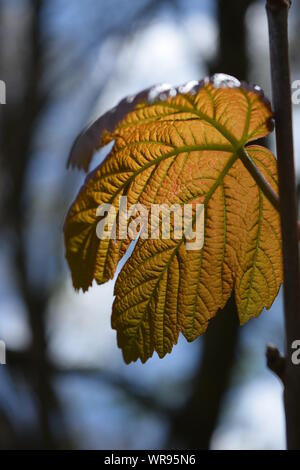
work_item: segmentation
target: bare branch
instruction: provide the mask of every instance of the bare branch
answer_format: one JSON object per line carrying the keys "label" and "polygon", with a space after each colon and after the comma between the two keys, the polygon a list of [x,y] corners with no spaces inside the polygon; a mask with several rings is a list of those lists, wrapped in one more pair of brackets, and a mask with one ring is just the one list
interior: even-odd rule
{"label": "bare branch", "polygon": [[291,2],[280,0],[267,0],[267,12],[269,29],[272,86],[273,96],[273,104],[275,115],[277,154],[282,239],[283,243],[284,296],[286,348],[287,363],[286,368],[285,393],[285,407],[287,431],[287,443],[288,449],[300,449],[300,368],[292,363],[290,359],[292,355],[292,345],[295,340],[300,339],[300,281],[297,215],[297,202],[295,178],[293,139],[291,97],[291,87],[289,61],[288,36],[288,10]]}

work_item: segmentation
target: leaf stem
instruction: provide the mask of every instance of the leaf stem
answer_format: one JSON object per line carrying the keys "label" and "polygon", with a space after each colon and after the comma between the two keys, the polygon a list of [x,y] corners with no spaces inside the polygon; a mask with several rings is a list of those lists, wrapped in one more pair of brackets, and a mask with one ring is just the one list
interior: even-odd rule
{"label": "leaf stem", "polygon": [[260,188],[264,193],[274,207],[278,212],[280,209],[280,204],[278,196],[269,183],[262,174],[247,153],[246,149],[242,148],[239,152],[239,155],[243,164],[252,176]]}
{"label": "leaf stem", "polygon": [[288,11],[290,4],[290,0],[267,0],[266,6],[268,19],[273,103],[275,114],[277,158],[279,185],[280,206],[283,247],[284,295],[286,350],[287,358],[286,363],[285,406],[287,437],[287,449],[300,449],[300,367],[291,363],[293,341],[300,338],[300,288],[299,255],[297,235],[297,204],[295,178],[293,141],[290,76],[288,42]]}

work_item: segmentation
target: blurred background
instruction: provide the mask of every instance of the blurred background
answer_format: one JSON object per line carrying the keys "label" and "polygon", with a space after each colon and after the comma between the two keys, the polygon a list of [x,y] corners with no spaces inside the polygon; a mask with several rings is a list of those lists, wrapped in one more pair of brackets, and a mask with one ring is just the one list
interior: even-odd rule
{"label": "blurred background", "polygon": [[[266,368],[264,352],[267,341],[283,349],[283,316],[281,291],[270,311],[264,311],[259,318],[239,328],[233,298],[211,323],[205,336],[189,345],[182,337],[171,354],[161,360],[156,355],[145,364],[125,365],[110,324],[114,280],[102,286],[94,286],[85,294],[74,292],[64,256],[62,229],[65,215],[85,176],[76,171],[66,171],[66,161],[70,147],[76,135],[88,121],[112,107],[123,97],[156,83],[167,82],[178,84],[216,72],[225,72],[258,84],[270,95],[268,39],[264,1],[244,0],[35,0],[0,0],[0,79],[5,81],[7,89],[6,104],[0,106],[0,336],[7,346],[7,365],[0,365],[0,448],[130,449],[281,449],[285,447],[282,388],[277,378]],[[292,80],[300,79],[299,29],[300,25],[300,4],[294,1],[290,18]],[[295,144],[298,176],[300,171],[300,107],[294,105]],[[274,134],[267,143],[274,149]],[[95,164],[104,156],[99,152]]]}

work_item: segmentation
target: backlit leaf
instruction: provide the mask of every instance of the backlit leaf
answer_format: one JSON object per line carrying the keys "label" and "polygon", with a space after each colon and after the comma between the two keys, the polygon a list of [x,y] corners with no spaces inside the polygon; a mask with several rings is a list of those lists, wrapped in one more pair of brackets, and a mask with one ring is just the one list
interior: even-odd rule
{"label": "backlit leaf", "polygon": [[[170,239],[139,239],[131,256],[122,269],[116,282],[111,326],[117,330],[118,345],[122,348],[125,361],[146,360],[156,351],[161,358],[173,348],[181,331],[189,342],[205,332],[209,321],[226,303],[234,290],[239,317],[242,324],[272,305],[282,281],[280,223],[278,213],[266,189],[277,193],[276,160],[269,150],[261,146],[248,143],[266,135],[272,130],[272,113],[269,104],[258,87],[252,88],[228,76],[219,75],[177,88],[163,86],[145,91],[133,98],[123,100],[114,111],[106,114],[77,139],[69,159],[69,164],[87,170],[94,150],[114,140],[113,147],[106,159],[87,178],[68,214],[65,225],[66,256],[71,269],[74,288],[87,290],[94,279],[100,284],[114,277],[117,265],[129,246],[130,239],[99,239],[95,230],[100,219],[96,212],[99,205],[109,203],[115,207],[117,217],[120,196],[127,196],[129,205],[140,203],[150,209],[152,204],[205,204],[204,247],[197,250],[187,250],[185,236],[177,240],[172,232]],[[253,178],[253,171],[259,173],[260,181]],[[118,217],[114,223],[118,233]]]}

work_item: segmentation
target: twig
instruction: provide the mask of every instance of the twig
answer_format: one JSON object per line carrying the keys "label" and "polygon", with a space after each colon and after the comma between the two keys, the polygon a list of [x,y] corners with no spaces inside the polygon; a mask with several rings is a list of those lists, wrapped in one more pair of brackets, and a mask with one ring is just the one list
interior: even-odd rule
{"label": "twig", "polygon": [[275,113],[277,158],[279,185],[280,206],[283,247],[284,297],[286,348],[287,363],[286,368],[285,395],[285,408],[287,432],[287,449],[300,449],[300,368],[293,364],[290,358],[292,353],[291,345],[295,339],[300,339],[300,284],[297,215],[297,204],[295,178],[292,123],[291,90],[288,49],[288,10],[291,3],[287,0],[267,0],[267,12],[269,29],[272,86],[273,96],[273,104]]}
{"label": "twig", "polygon": [[286,360],[280,353],[277,347],[270,344],[268,344],[266,349],[266,353],[267,365],[270,370],[275,373],[284,385],[286,380],[285,376],[286,368]]}

